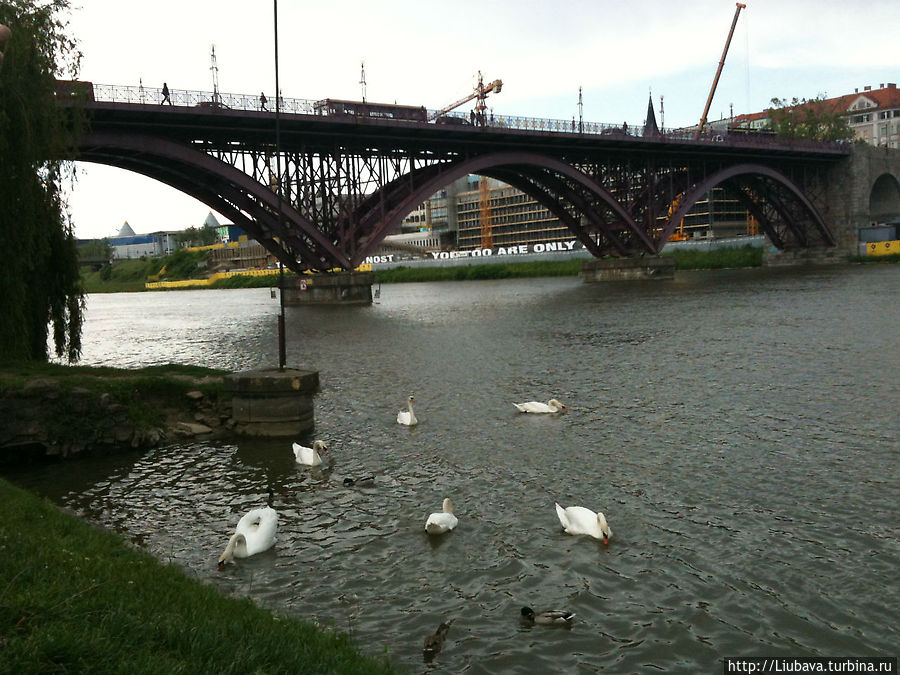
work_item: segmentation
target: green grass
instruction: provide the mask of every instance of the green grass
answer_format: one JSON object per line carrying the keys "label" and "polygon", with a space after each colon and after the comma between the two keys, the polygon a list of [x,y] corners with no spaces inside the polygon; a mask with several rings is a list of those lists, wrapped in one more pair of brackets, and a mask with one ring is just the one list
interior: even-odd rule
{"label": "green grass", "polygon": [[82,274],[82,282],[85,292],[89,294],[98,293],[136,292],[145,290],[145,281],[104,281],[98,276],[101,273],[83,269]]}
{"label": "green grass", "polygon": [[[209,287],[217,289],[248,288],[278,287],[279,283],[279,274],[272,274],[263,276],[234,276],[214,281]],[[294,273],[289,271],[285,270],[285,278],[294,277]],[[296,284],[296,279],[292,282]]]}
{"label": "green grass", "polygon": [[869,255],[854,256],[851,260],[852,262],[876,264],[883,263],[894,263],[892,264],[900,263],[900,253],[896,254],[884,255],[879,256]]}
{"label": "green grass", "polygon": [[96,271],[82,267],[82,282],[86,293],[121,292],[143,291],[149,276],[158,274],[165,268],[159,280],[180,280],[199,277],[205,264],[206,255],[205,251],[190,251],[182,249],[170,255],[159,258],[143,258],[119,260]]}
{"label": "green grass", "polygon": [[560,276],[574,276],[579,273],[583,260],[577,259],[569,259],[560,261],[545,261],[442,267],[422,267],[413,268],[401,267],[385,270],[375,270],[374,281],[378,283],[497,279],[519,277]]}
{"label": "green grass", "polygon": [[97,529],[0,478],[0,672],[21,675],[41,673],[126,673],[130,675],[168,673],[298,673],[396,673],[389,663],[363,655],[344,633],[327,631],[286,617],[277,617],[246,600],[230,598],[125,543],[119,535]]}
{"label": "green grass", "polygon": [[[542,261],[445,267],[398,268],[375,271],[375,283],[464,280],[549,276],[577,276],[585,259],[567,259],[558,261]],[[676,263],[676,270],[757,267],[762,265],[763,248],[746,246],[741,248],[728,248],[709,251],[691,250],[679,250],[662,254],[674,256]]]}
{"label": "green grass", "polygon": [[748,245],[738,248],[723,248],[706,251],[693,249],[676,249],[670,253],[666,252],[661,255],[665,256],[671,256],[675,258],[676,270],[737,268],[754,267],[761,267],[763,259],[763,248]]}
{"label": "green grass", "polygon": [[45,377],[59,379],[64,386],[79,386],[91,389],[102,387],[104,383],[118,379],[132,381],[136,379],[161,378],[194,378],[221,377],[230,371],[191,365],[175,364],[165,364],[132,369],[97,366],[82,366],[36,361],[13,361],[0,358],[0,392],[5,387],[17,385],[22,386],[30,378]]}

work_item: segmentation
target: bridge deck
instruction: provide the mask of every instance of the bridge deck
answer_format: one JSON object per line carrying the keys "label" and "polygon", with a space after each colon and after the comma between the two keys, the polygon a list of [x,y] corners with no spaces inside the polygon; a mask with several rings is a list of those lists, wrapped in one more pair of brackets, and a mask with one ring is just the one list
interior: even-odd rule
{"label": "bridge deck", "polygon": [[[470,124],[463,114],[444,115],[452,124],[418,121],[405,121],[336,114],[324,115],[318,102],[302,99],[286,99],[280,115],[281,141],[284,151],[319,150],[339,146],[351,152],[372,149],[384,152],[398,149],[451,155],[516,150],[527,144],[529,150],[563,156],[572,161],[593,161],[598,154],[613,153],[624,156],[732,157],[736,155],[755,161],[766,158],[781,161],[793,156],[808,161],[818,158],[828,161],[850,154],[850,143],[826,143],[754,133],[733,133],[707,128],[698,140],[691,129],[668,130],[656,135],[644,135],[642,128],[610,124],[508,116],[490,117],[482,126]],[[94,84],[86,106],[95,124],[105,129],[147,133],[183,142],[208,144],[221,151],[234,147],[237,138],[245,147],[271,144],[274,137],[275,112],[260,109],[257,97],[184,90],[171,90],[172,105],[160,105],[161,96],[156,89]]]}

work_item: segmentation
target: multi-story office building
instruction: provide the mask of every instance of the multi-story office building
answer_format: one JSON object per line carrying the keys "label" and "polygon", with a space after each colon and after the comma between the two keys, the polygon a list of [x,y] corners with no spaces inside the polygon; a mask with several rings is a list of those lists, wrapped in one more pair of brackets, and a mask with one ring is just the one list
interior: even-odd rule
{"label": "multi-story office building", "polygon": [[495,180],[470,175],[456,181],[438,193],[404,220],[402,232],[430,231],[440,235],[440,245],[445,248],[467,250],[534,243],[544,243],[572,239],[572,233],[544,207],[527,195],[508,185]]}

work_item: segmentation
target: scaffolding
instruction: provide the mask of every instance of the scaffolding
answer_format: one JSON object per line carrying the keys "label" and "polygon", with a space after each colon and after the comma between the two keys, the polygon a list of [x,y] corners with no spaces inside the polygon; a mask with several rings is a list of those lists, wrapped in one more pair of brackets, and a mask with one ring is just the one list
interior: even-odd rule
{"label": "scaffolding", "polygon": [[492,212],[490,202],[490,189],[488,177],[480,176],[479,183],[479,215],[481,235],[481,249],[488,249],[493,247],[492,220]]}

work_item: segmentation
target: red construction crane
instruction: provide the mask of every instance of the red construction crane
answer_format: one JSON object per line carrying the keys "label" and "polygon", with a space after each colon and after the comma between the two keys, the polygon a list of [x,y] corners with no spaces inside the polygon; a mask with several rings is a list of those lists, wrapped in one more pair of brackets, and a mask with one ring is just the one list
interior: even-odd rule
{"label": "red construction crane", "polygon": [[717,86],[724,64],[729,47],[738,19],[741,10],[746,8],[746,4],[740,3],[736,3],[736,9],[733,20],[715,76],[701,119],[694,138],[698,140],[707,121],[707,117]]}

